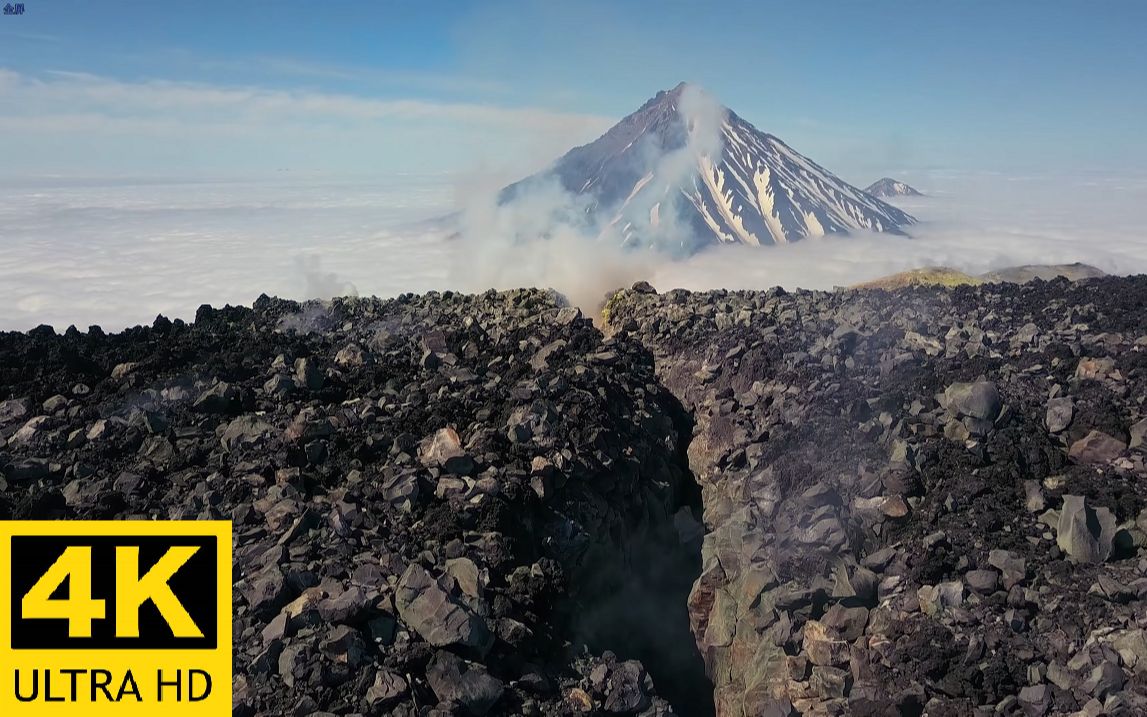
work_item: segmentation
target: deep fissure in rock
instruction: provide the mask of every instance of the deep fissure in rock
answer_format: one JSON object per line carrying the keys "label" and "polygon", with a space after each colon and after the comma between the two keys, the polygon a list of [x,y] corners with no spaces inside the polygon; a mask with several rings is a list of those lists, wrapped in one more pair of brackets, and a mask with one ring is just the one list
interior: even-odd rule
{"label": "deep fissure in rock", "polygon": [[635,659],[643,663],[657,690],[682,715],[709,717],[714,715],[713,689],[691,630],[688,612],[688,599],[693,583],[702,571],[701,551],[703,536],[701,490],[689,468],[687,450],[692,434],[693,420],[682,407],[674,418],[678,440],[671,514],[664,514],[652,496],[648,504],[648,514],[618,547],[616,556],[587,565],[587,574],[580,582],[583,599],[574,620],[577,636],[594,652],[612,651],[620,660]]}

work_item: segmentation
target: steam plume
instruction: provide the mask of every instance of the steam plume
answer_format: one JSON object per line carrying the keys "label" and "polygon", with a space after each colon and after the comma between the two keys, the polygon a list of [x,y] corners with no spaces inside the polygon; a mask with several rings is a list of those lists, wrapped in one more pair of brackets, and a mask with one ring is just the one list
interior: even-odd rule
{"label": "steam plume", "polygon": [[565,188],[554,173],[518,186],[511,199],[503,198],[498,185],[475,186],[472,181],[465,190],[457,241],[453,246],[451,285],[467,290],[524,286],[545,286],[557,289],[585,311],[596,311],[606,291],[648,276],[664,258],[656,253],[631,251],[623,247],[623,233],[643,237],[643,243],[655,249],[673,251],[694,243],[693,228],[684,213],[689,200],[678,191],[703,161],[717,161],[723,150],[722,132],[726,111],[709,93],[689,84],[680,90],[678,109],[683,140],[678,146],[664,146],[656,135],[645,136],[635,156],[635,173],[652,166],[640,187],[622,206],[598,207],[594,195]]}

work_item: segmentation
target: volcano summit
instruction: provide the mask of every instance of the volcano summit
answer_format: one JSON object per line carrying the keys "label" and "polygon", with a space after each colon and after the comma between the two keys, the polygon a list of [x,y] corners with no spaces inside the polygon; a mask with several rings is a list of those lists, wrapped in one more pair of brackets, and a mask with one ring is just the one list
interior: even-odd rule
{"label": "volcano summit", "polygon": [[573,196],[574,210],[559,219],[584,223],[602,239],[615,239],[628,246],[650,246],[688,253],[714,243],[759,245],[780,244],[857,230],[904,234],[902,227],[915,223],[914,217],[854,187],[772,135],[763,133],[696,85],[682,83],[671,90],[662,91],[593,142],[570,150],[548,169],[503,189],[498,200],[504,205],[523,200],[556,180],[561,189]]}
{"label": "volcano summit", "polygon": [[888,177],[884,177],[870,185],[864,190],[869,194],[876,197],[892,198],[897,197],[920,197],[924,195],[916,189],[905,183]]}

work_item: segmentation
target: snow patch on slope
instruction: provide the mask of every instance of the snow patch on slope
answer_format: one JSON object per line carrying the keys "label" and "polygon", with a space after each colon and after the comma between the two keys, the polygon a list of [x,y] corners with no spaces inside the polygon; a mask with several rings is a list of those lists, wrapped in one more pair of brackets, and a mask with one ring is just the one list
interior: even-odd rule
{"label": "snow patch on slope", "polygon": [[[849,184],[772,135],[760,131],[699,88],[684,84],[660,93],[596,141],[574,149],[557,161],[550,172],[573,195],[589,199],[590,212],[584,217],[594,235],[603,237],[603,232],[591,227],[622,228],[615,240],[624,245],[659,246],[689,253],[712,243],[753,245],[788,244],[807,238],[863,230],[903,234],[903,228],[916,222],[910,215]],[[536,175],[502,191],[506,202],[542,180]]]}

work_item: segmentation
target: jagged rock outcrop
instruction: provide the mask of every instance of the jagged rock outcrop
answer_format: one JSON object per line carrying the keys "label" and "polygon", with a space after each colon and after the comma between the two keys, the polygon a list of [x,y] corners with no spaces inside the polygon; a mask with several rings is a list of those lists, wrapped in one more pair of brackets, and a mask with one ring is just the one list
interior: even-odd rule
{"label": "jagged rock outcrop", "polygon": [[989,282],[1000,282],[1023,283],[1039,278],[1048,282],[1061,276],[1073,281],[1089,278],[1095,278],[1105,276],[1105,272],[1094,266],[1077,262],[1071,264],[1049,265],[1026,265],[1007,268],[985,273],[979,277],[983,280]]}
{"label": "jagged rock outcrop", "polygon": [[654,351],[661,381],[682,398],[698,422],[689,458],[704,492],[703,570],[690,597],[691,623],[714,685],[718,716],[835,715],[1144,714],[1147,702],[1147,455],[1127,442],[1147,413],[1147,277],[971,287],[823,292],[652,292],[647,285],[618,293],[608,301],[609,333],[639,339]]}
{"label": "jagged rock outcrop", "polygon": [[987,283],[1025,283],[1037,279],[1048,281],[1063,277],[1071,281],[1106,276],[1102,270],[1086,264],[1076,263],[1056,265],[1026,265],[1009,267],[977,275],[971,275],[957,269],[942,266],[924,267],[897,273],[862,282],[849,288],[887,289],[891,290],[920,285],[926,286],[930,285],[952,287],[962,285],[975,285]]}
{"label": "jagged rock outcrop", "polygon": [[[0,334],[0,518],[46,519],[107,518],[230,519],[235,533],[234,715],[552,715],[580,713],[671,715],[665,695],[686,691],[709,703],[703,672],[673,661],[697,657],[688,637],[686,601],[696,550],[646,587],[645,553],[681,554],[676,524],[690,521],[690,479],[682,451],[689,432],[679,402],[656,383],[649,354],[633,340],[604,339],[592,322],[548,292],[529,290],[468,296],[446,293],[302,305],[263,297],[252,308],[201,309],[192,325],[164,320],[113,335],[42,327],[26,334]],[[674,657],[648,638],[655,628],[682,647]],[[652,676],[660,666],[668,692]]]}

